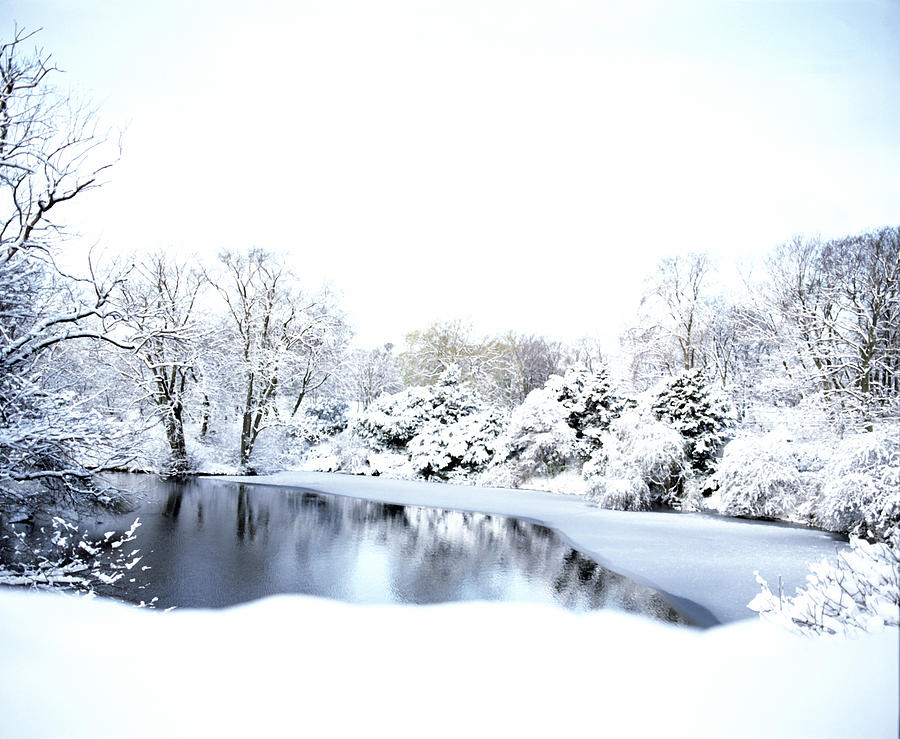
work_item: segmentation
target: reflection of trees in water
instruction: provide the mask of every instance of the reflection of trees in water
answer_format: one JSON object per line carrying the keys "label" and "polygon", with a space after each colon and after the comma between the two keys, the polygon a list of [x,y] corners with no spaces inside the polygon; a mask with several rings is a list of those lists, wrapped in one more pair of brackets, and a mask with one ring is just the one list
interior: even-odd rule
{"label": "reflection of trees in water", "polygon": [[[548,528],[517,519],[487,514],[388,504],[349,498],[304,494],[295,497],[298,519],[294,526],[307,537],[319,539],[349,532],[389,546],[404,555],[392,559],[392,587],[399,596],[411,602],[424,603],[467,597],[467,584],[473,580],[473,573],[498,564],[506,570],[516,570],[530,582],[545,583],[560,604],[570,609],[583,610],[611,607],[644,613],[667,621],[686,622],[661,593],[601,566],[593,560],[568,546]],[[495,593],[482,591],[480,598],[503,597],[499,583]]]}
{"label": "reflection of trees in water", "polygon": [[[521,520],[487,514],[398,505],[268,487],[197,479],[177,483],[156,480],[150,503],[140,514],[144,526],[137,531],[143,554],[153,550],[151,577],[171,600],[163,605],[225,605],[279,592],[304,592],[346,599],[389,600],[418,603],[468,599],[547,599],[578,611],[610,606],[643,612],[668,620],[681,620],[661,594],[606,569],[570,547],[550,529]],[[113,527],[104,521],[103,531]]]}
{"label": "reflection of trees in water", "polygon": [[611,607],[646,614],[662,620],[678,623],[689,623],[659,592],[603,567],[574,549],[569,549],[553,582],[553,588],[562,604],[569,608],[592,609]]}
{"label": "reflection of trees in water", "polygon": [[182,485],[172,486],[168,493],[165,507],[163,515],[175,519],[179,515],[184,495],[184,490]]}

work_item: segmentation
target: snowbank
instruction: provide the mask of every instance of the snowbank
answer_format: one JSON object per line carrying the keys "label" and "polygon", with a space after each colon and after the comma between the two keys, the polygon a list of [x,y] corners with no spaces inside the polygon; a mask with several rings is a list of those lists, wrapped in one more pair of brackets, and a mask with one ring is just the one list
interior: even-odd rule
{"label": "snowbank", "polygon": [[575,736],[806,737],[896,737],[898,708],[897,630],[856,640],[817,641],[798,638],[759,621],[700,632],[670,627],[620,613],[604,612],[577,615],[553,607],[476,603],[421,607],[357,606],[298,596],[273,598],[229,610],[150,613],[110,602],[59,595],[0,591],[0,709],[5,735],[26,739],[33,737],[284,736]]}

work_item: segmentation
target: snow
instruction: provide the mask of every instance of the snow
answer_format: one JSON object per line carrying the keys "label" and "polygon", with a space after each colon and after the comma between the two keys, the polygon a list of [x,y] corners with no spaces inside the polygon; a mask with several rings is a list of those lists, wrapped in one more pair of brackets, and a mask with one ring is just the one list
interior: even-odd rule
{"label": "snow", "polygon": [[801,633],[830,634],[849,634],[862,631],[878,632],[887,626],[900,627],[900,553],[883,543],[871,543],[851,537],[850,548],[839,553],[836,565],[826,562],[814,563],[807,578],[807,586],[792,597],[782,597],[772,592],[765,580],[756,575],[762,591],[748,606],[764,618]]}
{"label": "snow", "polygon": [[771,737],[896,737],[898,726],[897,630],[856,639],[806,640],[757,620],[701,632],[673,627],[614,612],[578,614],[538,605],[473,603],[436,606],[362,606],[300,596],[282,596],[227,610],[152,613],[111,602],[55,594],[0,590],[0,708],[5,732],[20,739],[39,737],[276,736],[576,736]]}
{"label": "snow", "polygon": [[806,639],[757,618],[746,606],[758,591],[753,570],[784,578],[786,589],[803,583],[809,562],[843,544],[822,532],[685,514],[632,513],[597,509],[578,498],[537,491],[495,489],[317,473],[292,472],[241,480],[246,483],[278,485],[389,502],[511,515],[551,526],[574,545],[607,566],[695,603],[695,614],[733,623],[704,631],[677,627],[612,610],[578,614],[545,605],[473,602],[432,606],[355,605],[304,596],[281,596],[226,610],[151,612],[108,601],[61,594],[0,589],[0,713],[5,731],[18,738],[47,737],[265,736],[298,733],[314,736],[579,736],[588,731],[611,736],[736,737],[897,737],[898,727],[898,628],[852,638]]}
{"label": "snow", "polygon": [[781,575],[786,594],[805,584],[809,564],[848,546],[830,533],[776,524],[762,524],[692,513],[640,513],[599,509],[574,496],[564,496],[538,491],[462,486],[314,472],[284,472],[268,476],[227,478],[247,483],[296,487],[315,492],[342,495],[398,504],[429,506],[518,517],[553,528],[571,545],[611,569],[674,596],[677,605],[702,626],[758,617],[746,605],[760,592],[755,577],[756,570],[771,582]]}

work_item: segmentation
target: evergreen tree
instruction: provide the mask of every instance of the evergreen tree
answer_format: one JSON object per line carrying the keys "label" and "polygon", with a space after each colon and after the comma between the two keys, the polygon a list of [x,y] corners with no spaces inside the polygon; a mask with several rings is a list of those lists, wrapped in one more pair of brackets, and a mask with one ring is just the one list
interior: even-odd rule
{"label": "evergreen tree", "polygon": [[692,469],[703,474],[710,474],[715,471],[715,460],[719,449],[725,441],[725,433],[728,423],[728,413],[726,405],[701,370],[688,370],[673,378],[656,395],[651,404],[651,409],[658,419],[667,422],[687,439],[687,453]]}
{"label": "evergreen tree", "polygon": [[608,372],[604,367],[592,372],[582,365],[578,364],[567,370],[563,376],[555,375],[548,380],[546,387],[555,397],[565,410],[568,425],[574,430],[581,455],[586,458],[601,445],[600,436],[623,409],[623,401],[614,395]]}

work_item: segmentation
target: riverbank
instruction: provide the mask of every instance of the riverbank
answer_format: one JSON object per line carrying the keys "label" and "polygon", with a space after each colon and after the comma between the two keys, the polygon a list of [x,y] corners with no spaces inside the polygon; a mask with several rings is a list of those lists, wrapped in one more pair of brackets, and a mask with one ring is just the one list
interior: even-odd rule
{"label": "riverbank", "polygon": [[762,523],[691,513],[657,513],[612,511],[593,507],[577,496],[565,496],[539,491],[473,487],[317,472],[283,472],[272,475],[222,478],[249,484],[301,489],[320,493],[346,496],[402,505],[415,505],[511,516],[552,528],[568,543],[606,567],[668,594],[680,609],[702,626],[759,618],[745,606],[760,591],[753,574],[757,570],[772,583],[781,578],[786,595],[805,583],[809,563],[834,554],[847,543],[836,534],[776,523]]}

